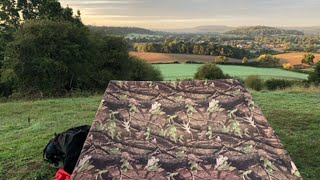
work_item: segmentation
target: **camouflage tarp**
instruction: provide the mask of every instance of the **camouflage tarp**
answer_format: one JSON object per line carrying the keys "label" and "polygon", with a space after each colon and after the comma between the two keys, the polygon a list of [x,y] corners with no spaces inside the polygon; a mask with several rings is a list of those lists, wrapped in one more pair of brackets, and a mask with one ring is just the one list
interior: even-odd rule
{"label": "camouflage tarp", "polygon": [[302,179],[296,167],[278,139],[270,125],[246,89],[237,80],[220,80],[218,81],[160,82],[110,82],[82,151],[80,158],[73,174],[72,179],[165,179],[292,179]]}

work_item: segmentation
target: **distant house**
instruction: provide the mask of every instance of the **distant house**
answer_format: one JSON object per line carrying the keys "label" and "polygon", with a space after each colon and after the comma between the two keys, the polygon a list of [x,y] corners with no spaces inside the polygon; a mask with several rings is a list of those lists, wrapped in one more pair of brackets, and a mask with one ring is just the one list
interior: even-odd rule
{"label": "distant house", "polygon": [[244,47],[240,44],[238,44],[237,46],[238,48],[242,48]]}

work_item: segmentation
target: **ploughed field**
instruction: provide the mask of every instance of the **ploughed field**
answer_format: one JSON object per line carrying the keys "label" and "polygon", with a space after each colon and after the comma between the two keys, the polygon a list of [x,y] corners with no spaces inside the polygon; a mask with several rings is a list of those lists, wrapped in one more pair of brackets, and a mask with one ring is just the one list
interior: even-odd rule
{"label": "ploughed field", "polygon": [[[309,54],[305,52],[293,52],[291,53],[287,53],[283,54],[275,55],[275,57],[279,58],[281,63],[289,63],[293,65],[301,64],[301,60],[302,60],[305,54]],[[320,54],[314,53],[310,53],[314,55],[315,55],[315,63],[319,61],[320,61]]]}
{"label": "ploughed field", "polygon": [[[135,52],[131,51],[133,52],[129,52],[129,55],[138,57],[149,63],[153,64],[160,63],[171,63],[177,61],[180,63],[184,63],[187,61],[193,61],[205,63],[210,62],[214,62],[216,57],[217,56],[203,55],[181,54],[158,53],[142,52]],[[232,58],[227,58],[230,60],[227,62],[240,63],[241,63],[241,60]]]}
{"label": "ploughed field", "polygon": [[[263,68],[243,66],[229,65],[218,65],[222,70],[224,73],[228,74],[233,77],[244,78],[251,75],[257,75],[265,79],[277,78],[280,79],[287,79],[302,80],[307,79],[308,75],[306,74],[288,71],[276,68]],[[155,64],[154,66],[160,69],[165,81],[166,80],[187,79],[191,79],[197,71],[197,69],[203,64]]]}
{"label": "ploughed field", "polygon": [[[49,166],[50,165],[42,160],[42,151],[55,132],[61,132],[69,128],[85,124],[91,124],[95,116],[96,111],[100,103],[102,96],[92,96],[90,97],[58,99],[35,101],[24,101],[18,102],[0,103],[0,179],[52,179],[57,170]],[[256,103],[260,106],[264,114],[269,121],[295,163],[304,179],[320,179],[320,139],[319,141],[320,133],[319,127],[320,121],[320,93],[309,93],[303,92],[297,93],[281,91],[267,92],[254,92],[252,93]]]}
{"label": "ploughed field", "polygon": [[[132,56],[136,56],[145,61],[149,63],[155,64],[160,63],[171,63],[175,61],[177,61],[181,63],[185,63],[187,61],[194,61],[206,63],[207,62],[214,62],[216,56],[203,55],[181,54],[156,53],[144,52],[133,52],[128,53]],[[303,59],[304,55],[309,53],[303,52],[294,52],[290,53],[286,53],[277,55],[273,55],[276,57],[280,59],[281,64],[285,63],[289,63],[293,65],[301,64],[301,60]],[[237,63],[242,63],[241,59],[239,59],[229,58],[228,62]],[[320,54],[318,53],[311,53],[316,56],[315,57],[315,63],[319,61],[320,61]],[[254,62],[254,59],[249,60]]]}

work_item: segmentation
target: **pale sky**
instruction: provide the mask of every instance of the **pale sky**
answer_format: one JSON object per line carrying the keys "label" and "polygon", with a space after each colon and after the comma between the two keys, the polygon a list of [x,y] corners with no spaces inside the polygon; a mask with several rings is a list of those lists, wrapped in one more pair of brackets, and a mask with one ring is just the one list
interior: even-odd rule
{"label": "pale sky", "polygon": [[297,27],[304,26],[320,26],[320,0],[59,0],[64,6],[68,5],[75,10],[79,9],[82,14],[82,19],[84,23],[88,25],[111,26],[129,26],[142,27],[152,29],[169,29],[188,28],[197,26],[208,25],[246,26],[256,25],[279,26],[293,26]]}

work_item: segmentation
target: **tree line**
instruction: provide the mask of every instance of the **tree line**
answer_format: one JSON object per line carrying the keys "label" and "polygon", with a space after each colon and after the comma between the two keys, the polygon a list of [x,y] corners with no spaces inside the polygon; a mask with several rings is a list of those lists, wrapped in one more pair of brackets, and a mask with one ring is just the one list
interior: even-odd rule
{"label": "tree line", "polygon": [[201,55],[224,56],[228,57],[233,58],[241,59],[245,57],[251,58],[252,54],[248,51],[244,49],[237,48],[235,47],[222,45],[213,43],[214,42],[205,42],[199,43],[187,42],[179,41],[173,40],[175,41],[166,41],[163,43],[135,43],[133,47],[135,51],[142,52],[147,52],[168,53],[191,54]]}
{"label": "tree line", "polygon": [[310,35],[306,36],[256,36],[254,41],[260,44],[282,44],[284,48],[285,51],[295,51],[314,52],[318,52],[319,48],[320,40],[320,36],[318,35]]}
{"label": "tree line", "polygon": [[25,96],[37,94],[44,96],[60,96],[73,91],[93,91],[104,90],[110,80],[162,80],[160,71],[134,57],[129,57],[128,52],[129,44],[121,37],[112,36],[100,33],[93,32],[82,23],[79,10],[74,16],[73,10],[68,7],[64,8],[57,0],[4,0],[0,2],[1,11],[0,18],[0,86],[0,95],[8,97],[14,93]]}
{"label": "tree line", "polygon": [[[247,47],[247,49],[256,49],[255,45],[263,46],[264,45],[276,45],[284,49],[284,51],[296,51],[313,52],[315,53],[319,51],[320,43],[320,35],[296,35],[300,33],[281,33],[281,29],[271,28],[269,33],[254,33],[250,36],[248,33],[228,34],[230,33],[216,35],[212,34],[191,34],[193,33],[185,34],[179,34],[165,33],[158,36],[152,37],[143,37],[145,36],[137,37],[133,37],[127,38],[130,43],[162,43],[168,41],[199,43],[200,42],[220,44],[223,44],[227,42],[228,45],[235,47],[240,43],[251,43]],[[274,29],[280,31],[277,33],[272,33]]]}

